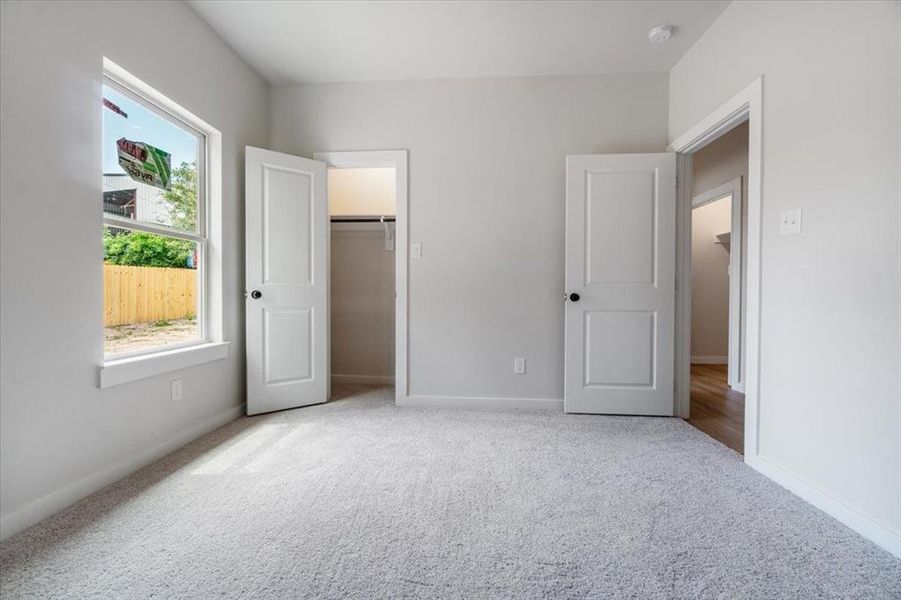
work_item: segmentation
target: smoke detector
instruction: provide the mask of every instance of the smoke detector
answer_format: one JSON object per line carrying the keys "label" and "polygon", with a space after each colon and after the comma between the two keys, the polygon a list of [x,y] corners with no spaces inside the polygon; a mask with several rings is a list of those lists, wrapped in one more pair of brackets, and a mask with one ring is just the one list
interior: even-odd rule
{"label": "smoke detector", "polygon": [[648,36],[650,42],[657,44],[663,43],[670,39],[673,29],[673,25],[659,25],[654,27],[649,31]]}

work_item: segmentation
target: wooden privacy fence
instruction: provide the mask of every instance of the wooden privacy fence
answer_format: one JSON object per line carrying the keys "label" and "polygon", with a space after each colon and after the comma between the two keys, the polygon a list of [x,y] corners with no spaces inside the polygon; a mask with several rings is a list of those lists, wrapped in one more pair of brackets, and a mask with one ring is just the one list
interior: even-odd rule
{"label": "wooden privacy fence", "polygon": [[129,266],[104,264],[104,288],[105,326],[111,326],[179,319],[196,316],[197,308],[196,301],[197,269]]}

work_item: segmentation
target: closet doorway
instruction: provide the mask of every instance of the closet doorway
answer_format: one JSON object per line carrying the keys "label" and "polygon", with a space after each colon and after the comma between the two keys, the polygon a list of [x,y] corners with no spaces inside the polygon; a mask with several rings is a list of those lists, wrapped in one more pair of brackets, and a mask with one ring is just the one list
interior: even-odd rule
{"label": "closet doorway", "polygon": [[394,385],[397,398],[406,396],[407,326],[407,173],[407,151],[316,152],[313,158],[326,162],[327,169],[329,217],[330,221],[329,283],[330,341],[329,371],[332,384],[363,384]]}

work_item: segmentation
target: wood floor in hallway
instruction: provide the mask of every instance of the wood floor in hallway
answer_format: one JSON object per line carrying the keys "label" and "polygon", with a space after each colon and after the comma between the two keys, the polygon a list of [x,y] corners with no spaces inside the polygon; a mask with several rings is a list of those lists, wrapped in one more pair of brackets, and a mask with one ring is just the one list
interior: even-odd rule
{"label": "wood floor in hallway", "polygon": [[727,383],[727,365],[691,364],[690,416],[687,422],[739,453],[743,453],[744,411],[744,394],[731,389]]}

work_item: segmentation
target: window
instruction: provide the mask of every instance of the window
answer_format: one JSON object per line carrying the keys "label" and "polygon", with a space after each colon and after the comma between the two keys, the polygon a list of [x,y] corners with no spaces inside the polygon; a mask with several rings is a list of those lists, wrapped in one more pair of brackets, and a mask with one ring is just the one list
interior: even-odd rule
{"label": "window", "polygon": [[208,338],[205,316],[207,312],[206,281],[208,246],[206,217],[208,204],[204,175],[206,171],[206,136],[179,117],[109,76],[105,76],[103,85],[102,120],[102,181],[104,300],[104,353],[106,357],[124,357],[203,342]]}

